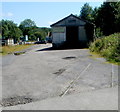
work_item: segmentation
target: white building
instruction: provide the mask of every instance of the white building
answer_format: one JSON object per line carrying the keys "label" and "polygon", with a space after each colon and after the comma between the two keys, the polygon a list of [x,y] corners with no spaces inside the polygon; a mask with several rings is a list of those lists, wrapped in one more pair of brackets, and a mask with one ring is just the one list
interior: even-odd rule
{"label": "white building", "polygon": [[79,18],[80,17],[75,16],[72,14],[59,21],[51,25],[52,29],[52,41],[53,47],[62,47],[60,46],[69,47],[79,47],[86,46],[89,41],[93,39],[93,33],[94,25]]}

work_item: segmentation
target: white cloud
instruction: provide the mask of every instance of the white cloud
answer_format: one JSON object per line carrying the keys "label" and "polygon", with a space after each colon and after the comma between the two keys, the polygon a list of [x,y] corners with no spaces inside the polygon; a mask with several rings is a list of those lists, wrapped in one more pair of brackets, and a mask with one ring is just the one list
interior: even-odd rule
{"label": "white cloud", "polygon": [[13,13],[9,12],[7,13],[2,13],[2,17],[12,17],[13,15]]}
{"label": "white cloud", "polygon": [[50,25],[56,22],[53,22],[49,21],[48,24]]}
{"label": "white cloud", "polygon": [[9,17],[13,16],[13,13],[9,12],[7,14],[8,18]]}

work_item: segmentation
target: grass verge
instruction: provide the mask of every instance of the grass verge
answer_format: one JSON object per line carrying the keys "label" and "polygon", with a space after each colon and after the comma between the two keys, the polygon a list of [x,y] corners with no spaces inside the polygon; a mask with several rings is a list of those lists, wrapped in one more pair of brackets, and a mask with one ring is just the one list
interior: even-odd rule
{"label": "grass verge", "polygon": [[11,54],[17,51],[21,51],[30,47],[31,46],[33,45],[16,45],[14,46],[4,46],[0,47],[0,55],[4,55],[2,56],[6,55]]}

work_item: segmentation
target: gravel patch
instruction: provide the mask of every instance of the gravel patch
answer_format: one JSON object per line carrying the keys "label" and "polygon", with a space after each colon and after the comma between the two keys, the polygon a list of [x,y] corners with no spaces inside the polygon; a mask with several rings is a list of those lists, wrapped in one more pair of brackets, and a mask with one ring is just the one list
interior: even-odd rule
{"label": "gravel patch", "polygon": [[25,96],[15,96],[17,97],[5,98],[3,99],[1,105],[4,107],[8,106],[12,106],[20,104],[24,104],[29,103],[33,101],[33,99]]}

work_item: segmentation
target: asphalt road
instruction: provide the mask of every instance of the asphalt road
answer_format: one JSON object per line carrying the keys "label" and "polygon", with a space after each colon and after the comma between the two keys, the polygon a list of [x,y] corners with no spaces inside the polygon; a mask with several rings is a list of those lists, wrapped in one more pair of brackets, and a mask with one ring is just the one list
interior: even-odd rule
{"label": "asphalt road", "polygon": [[[56,97],[64,97],[68,95],[72,95],[76,94],[89,92],[107,88],[109,88],[117,86],[118,82],[118,66],[107,63],[106,63],[105,59],[101,58],[93,58],[90,54],[88,49],[79,49],[59,50],[55,50],[45,49],[51,47],[51,44],[47,44],[45,45],[41,45],[33,49],[32,49],[24,54],[17,56],[12,55],[12,58],[8,56],[6,59],[3,59],[3,66],[2,71],[3,69],[2,78],[2,99],[20,96],[23,96],[31,98],[33,102],[45,100]],[[9,60],[10,61],[5,61],[5,60]]]}
{"label": "asphalt road", "polygon": [[[34,102],[23,105],[11,106],[4,108],[4,110],[83,110],[79,112],[82,112],[84,110],[109,110],[118,110],[118,91],[117,93],[118,88],[116,87],[112,87],[114,88],[109,88],[101,89],[93,91],[77,93],[69,95],[63,96],[65,97],[61,97],[47,98],[49,99]],[[114,112],[116,111],[111,111]]]}

